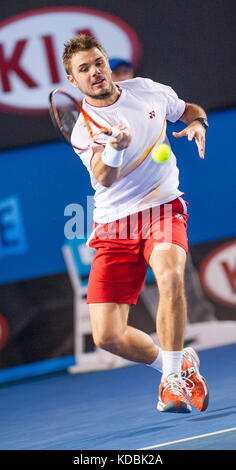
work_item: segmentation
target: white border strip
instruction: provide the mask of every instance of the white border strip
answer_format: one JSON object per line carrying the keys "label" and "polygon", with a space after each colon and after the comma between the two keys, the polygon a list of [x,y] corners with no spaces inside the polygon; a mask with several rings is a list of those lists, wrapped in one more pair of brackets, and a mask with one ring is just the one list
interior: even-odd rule
{"label": "white border strip", "polygon": [[90,249],[91,247],[89,245],[90,240],[91,241],[95,234],[97,230],[102,224],[101,223],[99,224],[95,227],[87,240],[86,244]]}
{"label": "white border strip", "polygon": [[156,445],[154,445],[140,449],[137,450],[146,450],[150,449],[161,448],[170,445],[182,442],[184,442],[192,440],[210,436],[228,432],[235,431],[236,431],[236,427],[232,428],[226,429],[225,430],[221,430],[214,432],[200,435],[182,439],[174,441],[164,443]]}
{"label": "white border strip", "polygon": [[187,214],[187,206],[185,202],[182,197],[179,197],[179,199],[183,207],[183,213],[186,214]]}

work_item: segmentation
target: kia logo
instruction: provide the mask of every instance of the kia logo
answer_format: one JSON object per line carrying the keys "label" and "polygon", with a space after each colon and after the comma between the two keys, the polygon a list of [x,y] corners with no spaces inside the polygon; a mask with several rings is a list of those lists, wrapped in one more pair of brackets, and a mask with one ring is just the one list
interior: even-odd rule
{"label": "kia logo", "polygon": [[7,342],[9,335],[9,330],[7,322],[4,316],[0,313],[0,350],[4,348],[4,347]]}
{"label": "kia logo", "polygon": [[118,57],[131,61],[137,66],[140,58],[140,46],[138,38],[134,30],[122,20],[117,17],[102,11],[79,7],[56,7],[30,11],[10,18],[0,23],[0,108],[9,111],[25,113],[37,113],[48,112],[48,96],[52,88],[59,87],[72,91],[72,87],[68,84],[62,61],[62,55],[64,47],[64,43],[81,32],[94,36],[102,45],[106,51],[109,58]]}
{"label": "kia logo", "polygon": [[229,306],[234,307],[236,306],[236,240],[234,240],[222,245],[208,255],[200,266],[199,272],[202,284],[207,294],[214,299]]}

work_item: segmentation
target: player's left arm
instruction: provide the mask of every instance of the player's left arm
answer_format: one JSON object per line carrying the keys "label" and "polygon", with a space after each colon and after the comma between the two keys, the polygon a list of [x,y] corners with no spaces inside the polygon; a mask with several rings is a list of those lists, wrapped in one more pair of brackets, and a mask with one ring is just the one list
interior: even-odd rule
{"label": "player's left arm", "polygon": [[206,129],[202,123],[196,119],[200,118],[207,119],[207,116],[204,110],[201,106],[191,103],[187,103],[186,108],[184,113],[181,117],[180,120],[184,122],[186,126],[182,131],[178,132],[173,132],[173,134],[176,138],[186,136],[190,142],[194,138],[197,146],[200,158],[204,159],[205,151],[205,139]]}

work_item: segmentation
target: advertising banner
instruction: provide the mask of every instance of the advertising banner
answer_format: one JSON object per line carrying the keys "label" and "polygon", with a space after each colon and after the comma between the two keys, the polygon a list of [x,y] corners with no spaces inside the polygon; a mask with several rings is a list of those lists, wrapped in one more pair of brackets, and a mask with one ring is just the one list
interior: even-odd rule
{"label": "advertising banner", "polygon": [[183,100],[199,103],[208,110],[234,106],[236,102],[236,95],[231,65],[234,61],[234,44],[235,2],[230,0],[225,3],[217,2],[212,9],[212,0],[207,0],[203,3],[185,1],[181,2],[181,15],[178,3],[171,0],[159,1],[146,0],[111,2],[102,0],[98,3],[93,0],[81,0],[79,6],[76,0],[65,1],[53,0],[35,2],[31,0],[19,2],[2,0],[0,15],[0,127],[5,131],[1,134],[0,149],[49,141],[57,138],[48,114],[48,93],[55,88],[73,89],[68,84],[62,61],[62,54],[65,41],[81,32],[95,36],[104,47],[109,58],[121,58],[132,62],[137,75],[151,78],[156,81],[171,86]]}
{"label": "advertising banner", "polygon": [[229,239],[205,243],[193,246],[192,249],[192,256],[197,267],[202,286],[207,296],[214,306],[216,318],[220,320],[236,320],[236,238]]}
{"label": "advertising banner", "polygon": [[[202,243],[191,246],[191,255],[194,269],[191,275],[195,277],[195,281],[186,282],[186,289],[187,293],[189,317],[192,322],[187,324],[186,335],[186,341],[194,346],[199,350],[235,343],[236,341],[236,237],[232,238]],[[197,284],[197,290],[193,296],[193,288]]]}
{"label": "advertising banner", "polygon": [[[22,13],[8,17],[0,23],[0,112],[4,113],[2,117],[5,121],[4,126],[6,130],[1,141],[1,149],[34,142],[43,142],[56,137],[48,115],[48,97],[53,88],[62,88],[70,91],[73,95],[73,89],[67,80],[62,61],[62,55],[65,42],[80,33],[87,34],[99,38],[109,57],[120,57],[133,63],[136,68],[140,63],[141,46],[140,41],[134,29],[119,17],[106,11],[77,6],[54,6],[52,1],[52,6],[43,8],[28,10],[23,8]],[[21,125],[14,130],[14,138],[11,131],[12,126],[16,127],[17,121]],[[77,98],[81,99],[82,95],[77,92]]]}

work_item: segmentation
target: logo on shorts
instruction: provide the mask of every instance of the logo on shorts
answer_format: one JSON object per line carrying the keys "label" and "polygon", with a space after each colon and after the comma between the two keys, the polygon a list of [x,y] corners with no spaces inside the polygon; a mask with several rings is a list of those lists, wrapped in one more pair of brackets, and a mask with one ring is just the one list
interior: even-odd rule
{"label": "logo on shorts", "polygon": [[182,215],[178,214],[176,214],[175,217],[176,218],[180,219],[178,220],[183,220],[184,219]]}

